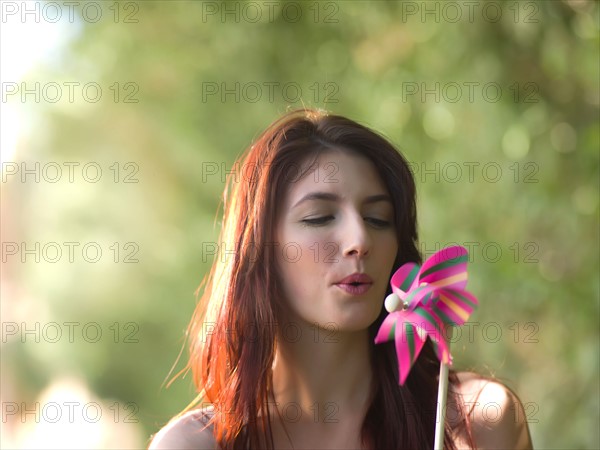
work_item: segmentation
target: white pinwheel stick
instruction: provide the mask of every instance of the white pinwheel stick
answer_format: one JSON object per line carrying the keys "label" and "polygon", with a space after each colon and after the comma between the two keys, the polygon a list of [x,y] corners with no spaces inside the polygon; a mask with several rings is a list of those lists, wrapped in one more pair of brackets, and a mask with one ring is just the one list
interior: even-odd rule
{"label": "white pinwheel stick", "polygon": [[448,381],[448,364],[441,362],[440,367],[438,389],[435,435],[434,444],[434,450],[443,450],[444,435],[446,412],[447,393]]}

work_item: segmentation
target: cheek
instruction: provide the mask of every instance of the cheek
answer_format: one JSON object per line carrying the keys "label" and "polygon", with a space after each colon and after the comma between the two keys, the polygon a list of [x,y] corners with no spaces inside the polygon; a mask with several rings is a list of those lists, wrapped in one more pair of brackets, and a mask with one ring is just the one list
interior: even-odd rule
{"label": "cheek", "polygon": [[[314,290],[319,288],[320,282],[327,276],[327,266],[335,262],[334,247],[331,242],[321,236],[317,237],[308,233],[294,233],[292,239],[290,234],[282,233],[279,244],[276,248],[278,265],[282,283],[290,300],[300,297],[312,296]],[[327,264],[327,260],[332,261]]]}
{"label": "cheek", "polygon": [[392,262],[395,260],[399,247],[398,241],[396,236],[394,233],[390,238],[386,247],[389,251],[390,258]]}
{"label": "cheek", "polygon": [[339,255],[337,255],[339,247],[334,241],[321,233],[319,234],[308,234],[296,240],[294,244],[300,256],[297,262],[303,272],[315,276],[323,277],[327,271],[327,267],[339,260]]}
{"label": "cheek", "polygon": [[323,250],[326,245],[325,241],[308,238],[298,238],[285,242],[280,247],[279,261],[290,278],[295,280],[299,280],[321,275],[323,274],[324,266],[324,260],[328,253],[332,252],[328,249]]}

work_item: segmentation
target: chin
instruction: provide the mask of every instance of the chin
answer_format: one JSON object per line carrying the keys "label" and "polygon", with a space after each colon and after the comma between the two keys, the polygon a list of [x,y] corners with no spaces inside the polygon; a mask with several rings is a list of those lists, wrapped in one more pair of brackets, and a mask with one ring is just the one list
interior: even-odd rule
{"label": "chin", "polygon": [[336,322],[338,326],[339,331],[355,332],[367,330],[377,319],[381,310],[369,310],[354,314],[348,315],[342,319]]}

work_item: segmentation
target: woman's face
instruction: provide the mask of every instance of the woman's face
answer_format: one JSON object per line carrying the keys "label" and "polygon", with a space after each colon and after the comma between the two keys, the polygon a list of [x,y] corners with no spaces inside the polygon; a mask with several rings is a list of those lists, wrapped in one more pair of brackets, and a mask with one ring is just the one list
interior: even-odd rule
{"label": "woman's face", "polygon": [[[398,247],[394,221],[394,210],[389,194],[372,163],[368,159],[336,150],[330,150],[320,156],[310,173],[288,185],[278,216],[275,247],[278,271],[286,297],[285,300],[293,316],[286,320],[299,320],[331,330],[354,331],[365,329],[375,321],[381,310]],[[339,283],[342,279],[357,272],[365,274],[373,281],[364,292],[352,292],[353,288]]]}

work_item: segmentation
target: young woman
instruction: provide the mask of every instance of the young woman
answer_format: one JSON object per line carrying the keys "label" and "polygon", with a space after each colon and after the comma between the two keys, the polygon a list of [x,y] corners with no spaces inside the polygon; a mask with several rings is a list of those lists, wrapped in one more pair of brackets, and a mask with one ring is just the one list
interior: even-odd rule
{"label": "young woman", "polygon": [[[225,212],[217,256],[190,326],[191,350],[189,363],[199,394],[195,401],[154,436],[149,449],[424,449],[433,448],[439,365],[429,339],[402,387],[399,383],[394,342],[374,345],[374,337],[386,314],[383,301],[390,292],[389,278],[404,262],[422,262],[417,245],[415,184],[406,160],[387,140],[371,130],[346,118],[309,109],[291,111],[273,123],[244,153],[229,177],[224,195]],[[503,384],[474,374],[450,370],[444,448],[476,448],[528,449],[532,446],[523,408],[517,396]]]}

